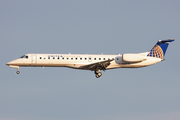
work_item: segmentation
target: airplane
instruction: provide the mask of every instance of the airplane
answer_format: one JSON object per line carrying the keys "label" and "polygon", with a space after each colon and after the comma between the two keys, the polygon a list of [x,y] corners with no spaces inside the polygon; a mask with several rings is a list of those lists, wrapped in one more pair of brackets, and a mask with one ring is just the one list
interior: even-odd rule
{"label": "airplane", "polygon": [[104,70],[119,68],[137,68],[149,66],[160,62],[165,60],[164,57],[169,44],[175,40],[173,39],[169,39],[167,40],[159,40],[152,49],[148,52],[139,53],[135,54],[136,53],[130,53],[115,55],[106,55],[100,54],[102,55],[88,54],[39,54],[35,54],[33,53],[24,55],[17,59],[7,63],[6,65],[13,68],[17,68],[17,72],[15,73],[20,74],[19,67],[65,67],[77,69],[94,71],[96,78],[98,78],[102,75],[101,70],[106,71]]}

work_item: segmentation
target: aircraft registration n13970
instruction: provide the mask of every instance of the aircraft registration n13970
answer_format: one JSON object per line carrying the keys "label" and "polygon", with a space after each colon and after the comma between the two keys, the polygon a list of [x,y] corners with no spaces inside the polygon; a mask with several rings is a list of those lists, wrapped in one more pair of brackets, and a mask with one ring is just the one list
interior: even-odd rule
{"label": "aircraft registration n13970", "polygon": [[129,53],[120,55],[106,55],[100,54],[102,55],[86,54],[27,54],[17,59],[7,63],[6,65],[13,68],[17,68],[17,72],[15,73],[20,74],[19,67],[67,67],[77,69],[94,71],[96,77],[98,78],[103,74],[99,71],[103,70],[119,68],[136,68],[148,66],[158,63],[166,59],[164,59],[164,58],[167,48],[170,43],[174,41],[174,39],[170,39],[166,40],[159,40],[153,48],[148,52],[139,53],[135,54],[133,53]]}

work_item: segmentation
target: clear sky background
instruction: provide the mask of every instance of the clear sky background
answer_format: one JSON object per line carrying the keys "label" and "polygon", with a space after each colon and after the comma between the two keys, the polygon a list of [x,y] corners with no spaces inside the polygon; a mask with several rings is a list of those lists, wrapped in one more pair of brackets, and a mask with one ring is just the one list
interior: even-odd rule
{"label": "clear sky background", "polygon": [[[28,1],[20,0],[0,0],[0,53],[1,57],[0,68],[0,120],[161,120],[179,120],[180,116],[180,70],[179,56],[180,23],[180,0],[123,0],[92,0],[88,1],[84,0],[32,0]],[[17,76],[15,68],[9,68],[6,63],[28,53],[47,53],[66,54],[70,53],[79,54],[116,54],[145,52],[150,50],[156,43],[159,39],[163,40],[173,38],[176,40],[168,48],[164,61],[155,65],[143,68],[133,69],[117,69],[104,71],[101,77],[97,79],[92,71],[88,71],[76,70],[68,68],[20,68],[21,73]]]}

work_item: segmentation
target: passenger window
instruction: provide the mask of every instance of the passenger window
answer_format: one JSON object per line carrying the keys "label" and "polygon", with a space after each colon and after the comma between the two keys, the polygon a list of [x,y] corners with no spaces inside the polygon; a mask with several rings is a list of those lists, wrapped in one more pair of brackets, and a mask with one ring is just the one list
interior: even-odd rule
{"label": "passenger window", "polygon": [[73,58],[70,59],[73,60]]}
{"label": "passenger window", "polygon": [[93,59],[96,60],[96,58]]}
{"label": "passenger window", "polygon": [[42,59],[42,57],[39,58]]}
{"label": "passenger window", "polygon": [[91,60],[91,58],[88,59]]}
{"label": "passenger window", "polygon": [[104,59],[105,61],[105,58]]}
{"label": "passenger window", "polygon": [[101,60],[101,58],[98,59]]}
{"label": "passenger window", "polygon": [[68,61],[68,58],[67,59]]}
{"label": "passenger window", "polygon": [[55,59],[55,57],[52,58]]}
{"label": "passenger window", "polygon": [[82,58],[79,59],[82,60]]}
{"label": "passenger window", "polygon": [[85,60],[87,59],[86,57]]}
{"label": "passenger window", "polygon": [[50,57],[47,58],[50,59]]}
{"label": "passenger window", "polygon": [[59,58],[60,57],[56,58],[59,59]]}
{"label": "passenger window", "polygon": [[64,60],[64,57],[61,58]]}
{"label": "passenger window", "polygon": [[76,58],[75,58],[76,60],[78,59]]}
{"label": "passenger window", "polygon": [[25,56],[26,59],[28,59],[28,56]]}

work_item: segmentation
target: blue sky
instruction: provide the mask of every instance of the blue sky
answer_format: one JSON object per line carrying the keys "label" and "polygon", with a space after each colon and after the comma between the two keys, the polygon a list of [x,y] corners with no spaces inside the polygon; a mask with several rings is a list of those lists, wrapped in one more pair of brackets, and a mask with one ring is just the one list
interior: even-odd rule
{"label": "blue sky", "polygon": [[[179,6],[180,2],[177,0],[171,0],[145,1],[139,0],[135,1],[131,0],[116,0],[112,1],[102,0],[93,0],[89,1],[79,0],[74,1],[54,0],[49,1],[47,0],[26,1],[20,0],[8,0],[4,1],[0,1],[0,53],[1,57],[0,68],[0,120],[94,120],[111,120],[115,119],[134,120],[157,120],[161,119],[166,120],[179,120],[180,116],[180,92],[179,55],[180,23]],[[65,68],[20,68],[21,73],[17,76],[16,70],[5,65],[6,63],[27,53],[49,53],[66,54],[70,53],[79,54],[116,54],[145,52],[150,50],[160,38],[163,40],[173,38],[176,40],[168,48],[164,61],[155,65],[143,68],[135,69],[116,69],[103,72],[103,76],[97,79],[92,71],[84,71]]]}

